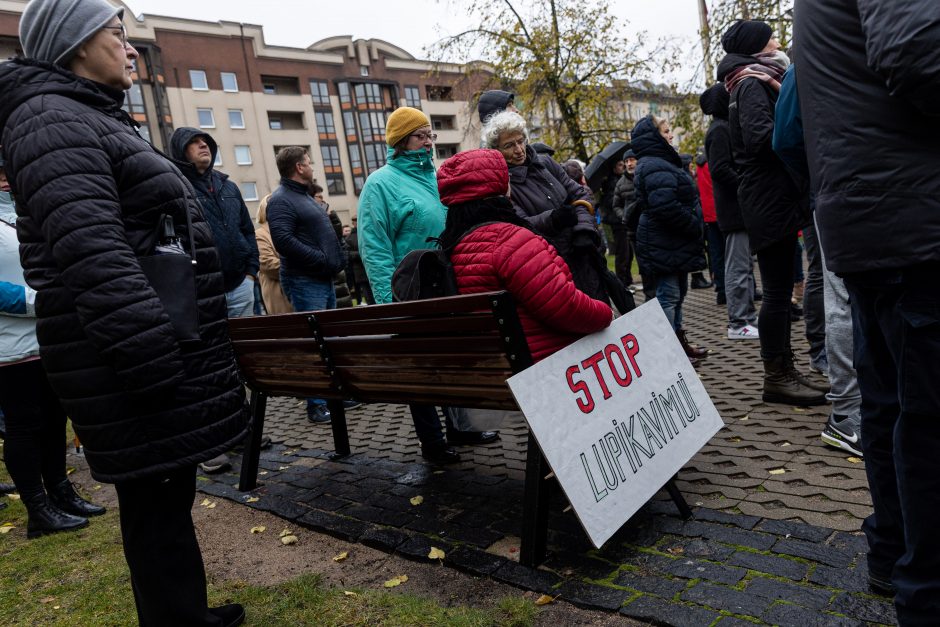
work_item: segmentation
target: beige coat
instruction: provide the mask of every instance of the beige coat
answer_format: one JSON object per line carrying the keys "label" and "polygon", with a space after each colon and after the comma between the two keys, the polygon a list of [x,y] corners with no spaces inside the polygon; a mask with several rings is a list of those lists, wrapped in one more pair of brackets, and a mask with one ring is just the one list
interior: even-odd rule
{"label": "beige coat", "polygon": [[294,310],[282,289],[279,276],[280,264],[279,254],[274,249],[268,223],[256,226],[256,238],[259,251],[260,265],[259,278],[263,301],[268,314],[277,314],[290,313]]}

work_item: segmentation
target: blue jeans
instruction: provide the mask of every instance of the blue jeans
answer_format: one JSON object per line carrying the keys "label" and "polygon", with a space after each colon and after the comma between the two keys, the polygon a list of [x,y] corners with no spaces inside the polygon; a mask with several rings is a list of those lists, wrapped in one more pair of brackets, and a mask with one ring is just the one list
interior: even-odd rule
{"label": "blue jeans", "polygon": [[[281,287],[296,312],[315,311],[336,308],[336,299],[333,282],[319,280],[301,275],[289,275],[282,270],[280,273]],[[307,398],[308,410],[317,405],[326,405],[326,400],[317,398]]]}
{"label": "blue jeans", "polygon": [[674,273],[676,274],[657,275],[656,297],[674,330],[679,331],[682,327],[682,305],[688,289],[688,280],[687,273]]}
{"label": "blue jeans", "polygon": [[229,318],[234,318],[254,315],[254,289],[255,281],[246,277],[240,285],[225,294],[227,307],[227,314]]}
{"label": "blue jeans", "polygon": [[936,381],[937,364],[940,360],[940,263],[935,262],[904,268],[846,274],[844,278],[851,302],[854,326],[854,356],[861,396],[861,427],[862,445],[874,511],[862,525],[870,546],[868,564],[872,573],[890,577],[897,589],[895,600],[900,625],[935,625],[940,609],[940,490],[940,388]]}

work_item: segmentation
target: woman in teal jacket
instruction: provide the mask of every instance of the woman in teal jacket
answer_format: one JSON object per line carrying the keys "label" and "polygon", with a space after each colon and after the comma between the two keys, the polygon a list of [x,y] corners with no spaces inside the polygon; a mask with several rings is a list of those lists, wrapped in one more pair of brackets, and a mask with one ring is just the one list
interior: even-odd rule
{"label": "woman in teal jacket", "polygon": [[[369,176],[361,193],[358,207],[359,251],[377,304],[392,303],[391,281],[394,271],[405,256],[413,250],[434,247],[435,243],[426,240],[440,236],[445,224],[446,208],[440,201],[435,170],[432,158],[435,135],[432,131],[429,119],[422,111],[409,107],[400,107],[389,116],[386,126],[387,163]],[[446,441],[437,410],[432,406],[410,405],[411,411],[424,458],[435,463],[453,463],[460,460],[460,455],[447,443],[479,444],[495,441],[499,436],[494,432],[459,431],[448,424]]]}

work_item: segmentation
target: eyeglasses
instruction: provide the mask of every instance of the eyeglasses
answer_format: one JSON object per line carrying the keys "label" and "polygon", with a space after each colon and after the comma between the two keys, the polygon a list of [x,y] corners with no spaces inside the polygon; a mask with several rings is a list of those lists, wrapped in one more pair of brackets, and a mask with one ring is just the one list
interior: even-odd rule
{"label": "eyeglasses", "polygon": [[419,139],[419,141],[424,142],[429,139],[433,142],[437,140],[438,135],[435,133],[428,133],[423,132],[419,133],[414,133],[409,136]]}
{"label": "eyeglasses", "polygon": [[522,138],[511,142],[507,142],[499,146],[501,150],[510,150],[516,147],[520,147],[524,148],[527,144],[527,138]]}
{"label": "eyeglasses", "polygon": [[126,48],[128,44],[127,32],[125,26],[122,24],[118,26],[106,26],[102,28],[114,31],[119,31],[122,44]]}

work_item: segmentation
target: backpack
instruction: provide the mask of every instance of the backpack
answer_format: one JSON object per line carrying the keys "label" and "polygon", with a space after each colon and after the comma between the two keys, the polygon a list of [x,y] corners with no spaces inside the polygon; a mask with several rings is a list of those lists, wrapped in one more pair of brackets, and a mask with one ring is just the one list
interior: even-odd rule
{"label": "backpack", "polygon": [[454,296],[459,293],[454,269],[446,252],[439,248],[414,250],[407,254],[396,269],[392,278],[392,293],[394,302],[400,302]]}

